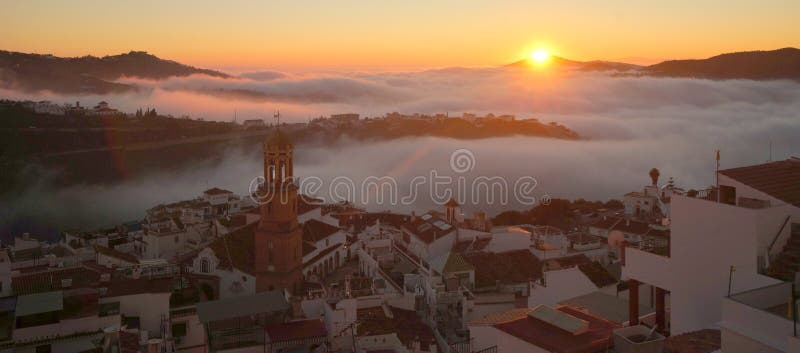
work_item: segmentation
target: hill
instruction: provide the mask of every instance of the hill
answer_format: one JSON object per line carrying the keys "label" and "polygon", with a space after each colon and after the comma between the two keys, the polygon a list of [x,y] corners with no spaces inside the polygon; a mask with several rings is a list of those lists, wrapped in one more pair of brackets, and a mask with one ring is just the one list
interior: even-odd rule
{"label": "hill", "polygon": [[672,60],[649,66],[643,70],[646,74],[656,76],[709,78],[714,79],[751,79],[758,80],[781,79],[800,79],[800,49],[794,48],[783,48],[770,51],[755,51],[731,53],[724,54],[705,59],[693,60]]}
{"label": "hill", "polygon": [[25,91],[36,91],[47,90],[59,93],[79,93],[102,94],[136,90],[136,86],[112,82],[124,76],[148,79],[161,79],[199,74],[228,78],[227,74],[221,72],[193,67],[173,61],[161,59],[145,52],[132,51],[124,54],[101,57],[88,56],[69,58],[58,57],[50,55],[32,54],[4,51],[0,51],[0,86]]}
{"label": "hill", "polygon": [[[596,60],[594,61],[577,61],[555,56],[554,56],[549,59],[548,65],[560,68],[583,71],[622,71],[637,70],[642,67],[638,65],[619,62],[605,61]],[[531,60],[526,58],[507,65],[504,67],[521,68],[526,68],[537,65]]]}

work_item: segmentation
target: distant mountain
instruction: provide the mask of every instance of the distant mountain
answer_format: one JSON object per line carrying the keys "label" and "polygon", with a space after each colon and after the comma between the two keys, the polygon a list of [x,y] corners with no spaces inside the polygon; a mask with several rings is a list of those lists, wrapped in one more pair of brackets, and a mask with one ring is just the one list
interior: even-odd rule
{"label": "distant mountain", "polygon": [[751,79],[758,80],[781,79],[800,79],[800,49],[794,48],[785,48],[771,51],[754,51],[723,54],[706,59],[692,60],[672,60],[649,66],[642,70],[647,74],[657,76],[710,78],[715,79]]}
{"label": "distant mountain", "polygon": [[88,56],[71,58],[65,58],[47,55],[0,51],[0,86],[27,91],[49,90],[60,93],[78,93],[101,94],[136,90],[136,86],[112,82],[124,76],[151,79],[162,79],[199,74],[225,78],[230,77],[222,72],[192,67],[173,61],[161,59],[145,52],[134,51],[124,54],[101,57]]}
{"label": "distant mountain", "polygon": [[[723,54],[706,59],[686,60],[671,60],[648,66],[642,66],[620,62],[602,61],[576,61],[558,57],[551,57],[548,65],[568,69],[586,71],[617,71],[644,76],[677,77],[688,77],[714,79],[751,79],[756,80],[789,79],[800,80],[800,49],[794,48],[784,48],[770,51],[754,51]],[[524,59],[505,66],[523,68],[538,65],[529,59]]]}
{"label": "distant mountain", "polygon": [[[620,62],[604,61],[597,60],[593,61],[577,61],[555,56],[553,56],[548,60],[548,65],[566,69],[585,71],[623,71],[638,70],[642,68],[642,66]],[[538,65],[530,59],[526,58],[507,65],[505,67],[525,68]]]}

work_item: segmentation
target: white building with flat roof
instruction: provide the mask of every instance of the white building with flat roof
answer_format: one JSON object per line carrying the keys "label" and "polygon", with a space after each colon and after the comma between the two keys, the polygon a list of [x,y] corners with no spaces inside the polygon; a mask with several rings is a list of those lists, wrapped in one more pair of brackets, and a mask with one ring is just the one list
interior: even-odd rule
{"label": "white building with flat roof", "polygon": [[[673,195],[670,245],[667,254],[658,254],[628,247],[624,252],[623,279],[629,279],[631,322],[638,322],[638,283],[646,283],[656,287],[656,323],[661,330],[668,329],[672,335],[713,327],[721,327],[723,352],[751,352],[786,351],[793,335],[792,326],[790,304],[791,290],[780,290],[784,280],[793,281],[800,266],[800,258],[792,256],[800,246],[800,159],[793,159],[719,171],[719,189],[693,197]],[[665,295],[669,295],[670,309],[665,308]],[[771,309],[781,314],[768,314]]]}

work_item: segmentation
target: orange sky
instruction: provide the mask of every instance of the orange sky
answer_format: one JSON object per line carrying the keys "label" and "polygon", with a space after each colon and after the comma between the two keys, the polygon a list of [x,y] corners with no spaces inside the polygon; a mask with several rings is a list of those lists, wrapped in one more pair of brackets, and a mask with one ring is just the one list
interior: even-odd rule
{"label": "orange sky", "polygon": [[0,49],[67,56],[116,54],[133,50],[144,50],[163,57],[199,66],[230,69],[243,68],[412,68],[495,65],[517,60],[536,48],[544,47],[559,55],[576,60],[615,59],[644,62],[668,58],[702,58],[724,52],[800,46],[800,27],[796,23],[800,0],[737,1],[711,0],[633,1],[609,0],[557,1],[477,1],[461,0],[388,2],[384,1],[247,1],[243,0],[211,1],[35,1],[5,2],[0,17]]}

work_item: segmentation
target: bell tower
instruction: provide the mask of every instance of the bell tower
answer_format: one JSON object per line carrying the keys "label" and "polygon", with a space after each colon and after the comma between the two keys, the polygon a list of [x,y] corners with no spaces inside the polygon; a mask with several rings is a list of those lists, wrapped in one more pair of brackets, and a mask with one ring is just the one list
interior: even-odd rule
{"label": "bell tower", "polygon": [[273,135],[264,142],[263,149],[264,176],[265,181],[260,191],[263,201],[260,207],[261,218],[254,236],[255,253],[256,293],[278,289],[285,289],[296,295],[302,284],[302,230],[297,219],[298,190],[293,178],[293,145],[288,136],[278,129]]}

